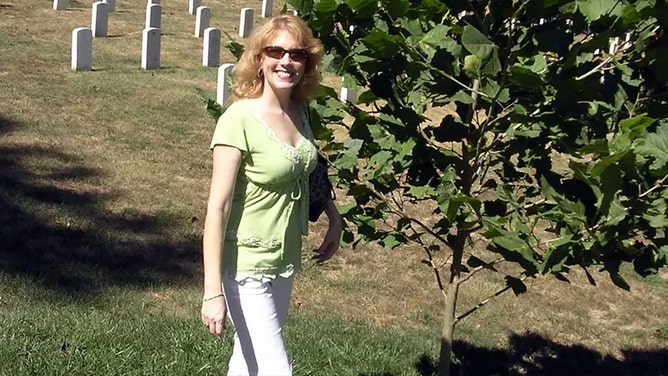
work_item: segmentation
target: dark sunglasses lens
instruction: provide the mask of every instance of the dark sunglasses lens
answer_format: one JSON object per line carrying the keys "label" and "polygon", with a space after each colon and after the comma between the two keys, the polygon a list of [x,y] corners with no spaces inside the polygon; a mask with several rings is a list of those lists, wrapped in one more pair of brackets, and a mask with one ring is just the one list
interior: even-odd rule
{"label": "dark sunglasses lens", "polygon": [[308,58],[308,54],[306,50],[300,49],[294,49],[289,51],[289,55],[292,60],[297,61],[304,61]]}
{"label": "dark sunglasses lens", "polygon": [[288,52],[282,48],[278,47],[266,47],[264,50],[265,54],[272,58],[277,59],[281,59],[285,53],[286,52]]}

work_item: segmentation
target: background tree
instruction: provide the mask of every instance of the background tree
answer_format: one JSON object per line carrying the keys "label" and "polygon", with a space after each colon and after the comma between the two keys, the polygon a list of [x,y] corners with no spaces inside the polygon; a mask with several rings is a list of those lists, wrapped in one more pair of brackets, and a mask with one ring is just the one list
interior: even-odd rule
{"label": "background tree", "polygon": [[[622,263],[632,263],[635,272],[645,277],[667,264],[668,248],[666,237],[668,191],[665,186],[668,169],[667,37],[668,7],[664,1],[580,0],[481,1],[397,0],[288,0],[326,45],[328,71],[343,76],[344,86],[360,89],[358,105],[338,102],[335,91],[326,88],[315,106],[323,123],[338,123],[347,128],[349,138],[339,143],[325,127],[319,130],[335,167],[337,183],[353,201],[339,208],[350,227],[345,239],[356,244],[360,239],[376,241],[391,249],[404,244],[420,245],[445,297],[438,375],[448,375],[454,329],[457,322],[484,304],[458,311],[457,300],[460,285],[480,271],[503,272],[495,266],[505,261],[517,265],[518,273],[505,275],[506,286],[517,294],[526,290],[523,279],[549,273],[566,282],[569,270],[581,266],[593,284],[592,267],[606,272],[618,287],[629,289],[620,272]],[[353,120],[343,122],[344,110]]]}

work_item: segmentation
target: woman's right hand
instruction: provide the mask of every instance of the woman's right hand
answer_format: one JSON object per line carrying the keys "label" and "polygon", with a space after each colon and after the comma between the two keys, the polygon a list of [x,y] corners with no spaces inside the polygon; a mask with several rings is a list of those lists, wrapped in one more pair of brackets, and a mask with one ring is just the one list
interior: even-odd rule
{"label": "woman's right hand", "polygon": [[201,317],[203,323],[213,335],[221,336],[226,326],[227,305],[226,304],[225,297],[222,295],[213,299],[203,301],[201,311]]}

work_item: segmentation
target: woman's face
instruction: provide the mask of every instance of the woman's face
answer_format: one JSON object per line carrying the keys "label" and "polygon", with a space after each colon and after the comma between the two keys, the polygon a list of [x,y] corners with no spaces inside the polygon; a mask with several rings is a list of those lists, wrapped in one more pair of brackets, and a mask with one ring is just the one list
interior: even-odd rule
{"label": "woman's face", "polygon": [[260,56],[260,68],[264,76],[265,89],[270,88],[275,92],[290,91],[299,83],[304,73],[308,57],[307,53],[287,31],[280,31],[264,48]]}

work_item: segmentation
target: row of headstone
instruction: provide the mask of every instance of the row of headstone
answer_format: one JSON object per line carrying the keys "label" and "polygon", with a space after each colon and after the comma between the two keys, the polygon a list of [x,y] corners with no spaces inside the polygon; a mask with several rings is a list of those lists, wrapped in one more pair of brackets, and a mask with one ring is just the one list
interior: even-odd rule
{"label": "row of headstone", "polygon": [[142,69],[149,70],[159,69],[160,65],[161,35],[161,20],[162,8],[159,0],[148,0],[147,2],[145,18],[145,26],[142,32],[142,42],[141,59],[140,64]]}
{"label": "row of headstone", "polygon": [[[72,41],[71,68],[76,71],[86,71],[92,69],[92,37],[106,37],[108,28],[108,16],[109,12],[115,10],[115,0],[105,0],[104,2],[100,1],[93,4],[92,9],[91,28],[75,28],[72,33]],[[148,0],[146,18],[146,25],[142,35],[142,44],[141,67],[144,69],[158,69],[160,65],[160,51],[161,33],[160,28],[161,8],[159,4],[159,0]],[[54,0],[54,8],[56,4]]]}
{"label": "row of headstone", "polygon": [[[106,37],[108,32],[108,17],[109,13],[115,11],[116,0],[105,0],[96,2],[92,5],[91,24],[90,28],[83,27],[75,28],[72,33],[71,69],[77,71],[87,71],[92,69],[92,38]],[[54,0],[53,8],[57,10],[66,10],[68,5],[67,0]]]}
{"label": "row of headstone", "polygon": [[[115,8],[115,0],[106,0],[102,2],[93,3],[92,28],[77,28],[72,31],[72,69],[78,71],[92,70],[92,37],[107,37],[108,13]],[[142,43],[141,66],[144,70],[158,69],[160,65],[161,25],[161,11],[160,0],[148,0],[146,14],[146,21],[142,36]],[[189,11],[192,15],[195,5],[197,18],[196,23],[196,35],[203,38],[203,48],[202,65],[206,67],[214,67],[219,65],[221,32],[218,28],[208,27],[210,19],[210,8],[201,6],[200,0],[190,0]],[[234,64],[224,64],[219,67],[219,80],[217,94],[218,103],[225,103],[231,94],[228,79]],[[252,29],[253,9],[244,7],[241,11],[239,37],[245,37],[249,35]],[[354,89],[341,87],[340,100],[356,103],[358,95]],[[271,1],[265,0],[263,4],[263,17],[269,17],[271,13],[267,13],[267,7],[271,5]],[[54,7],[58,0],[54,0]]]}

